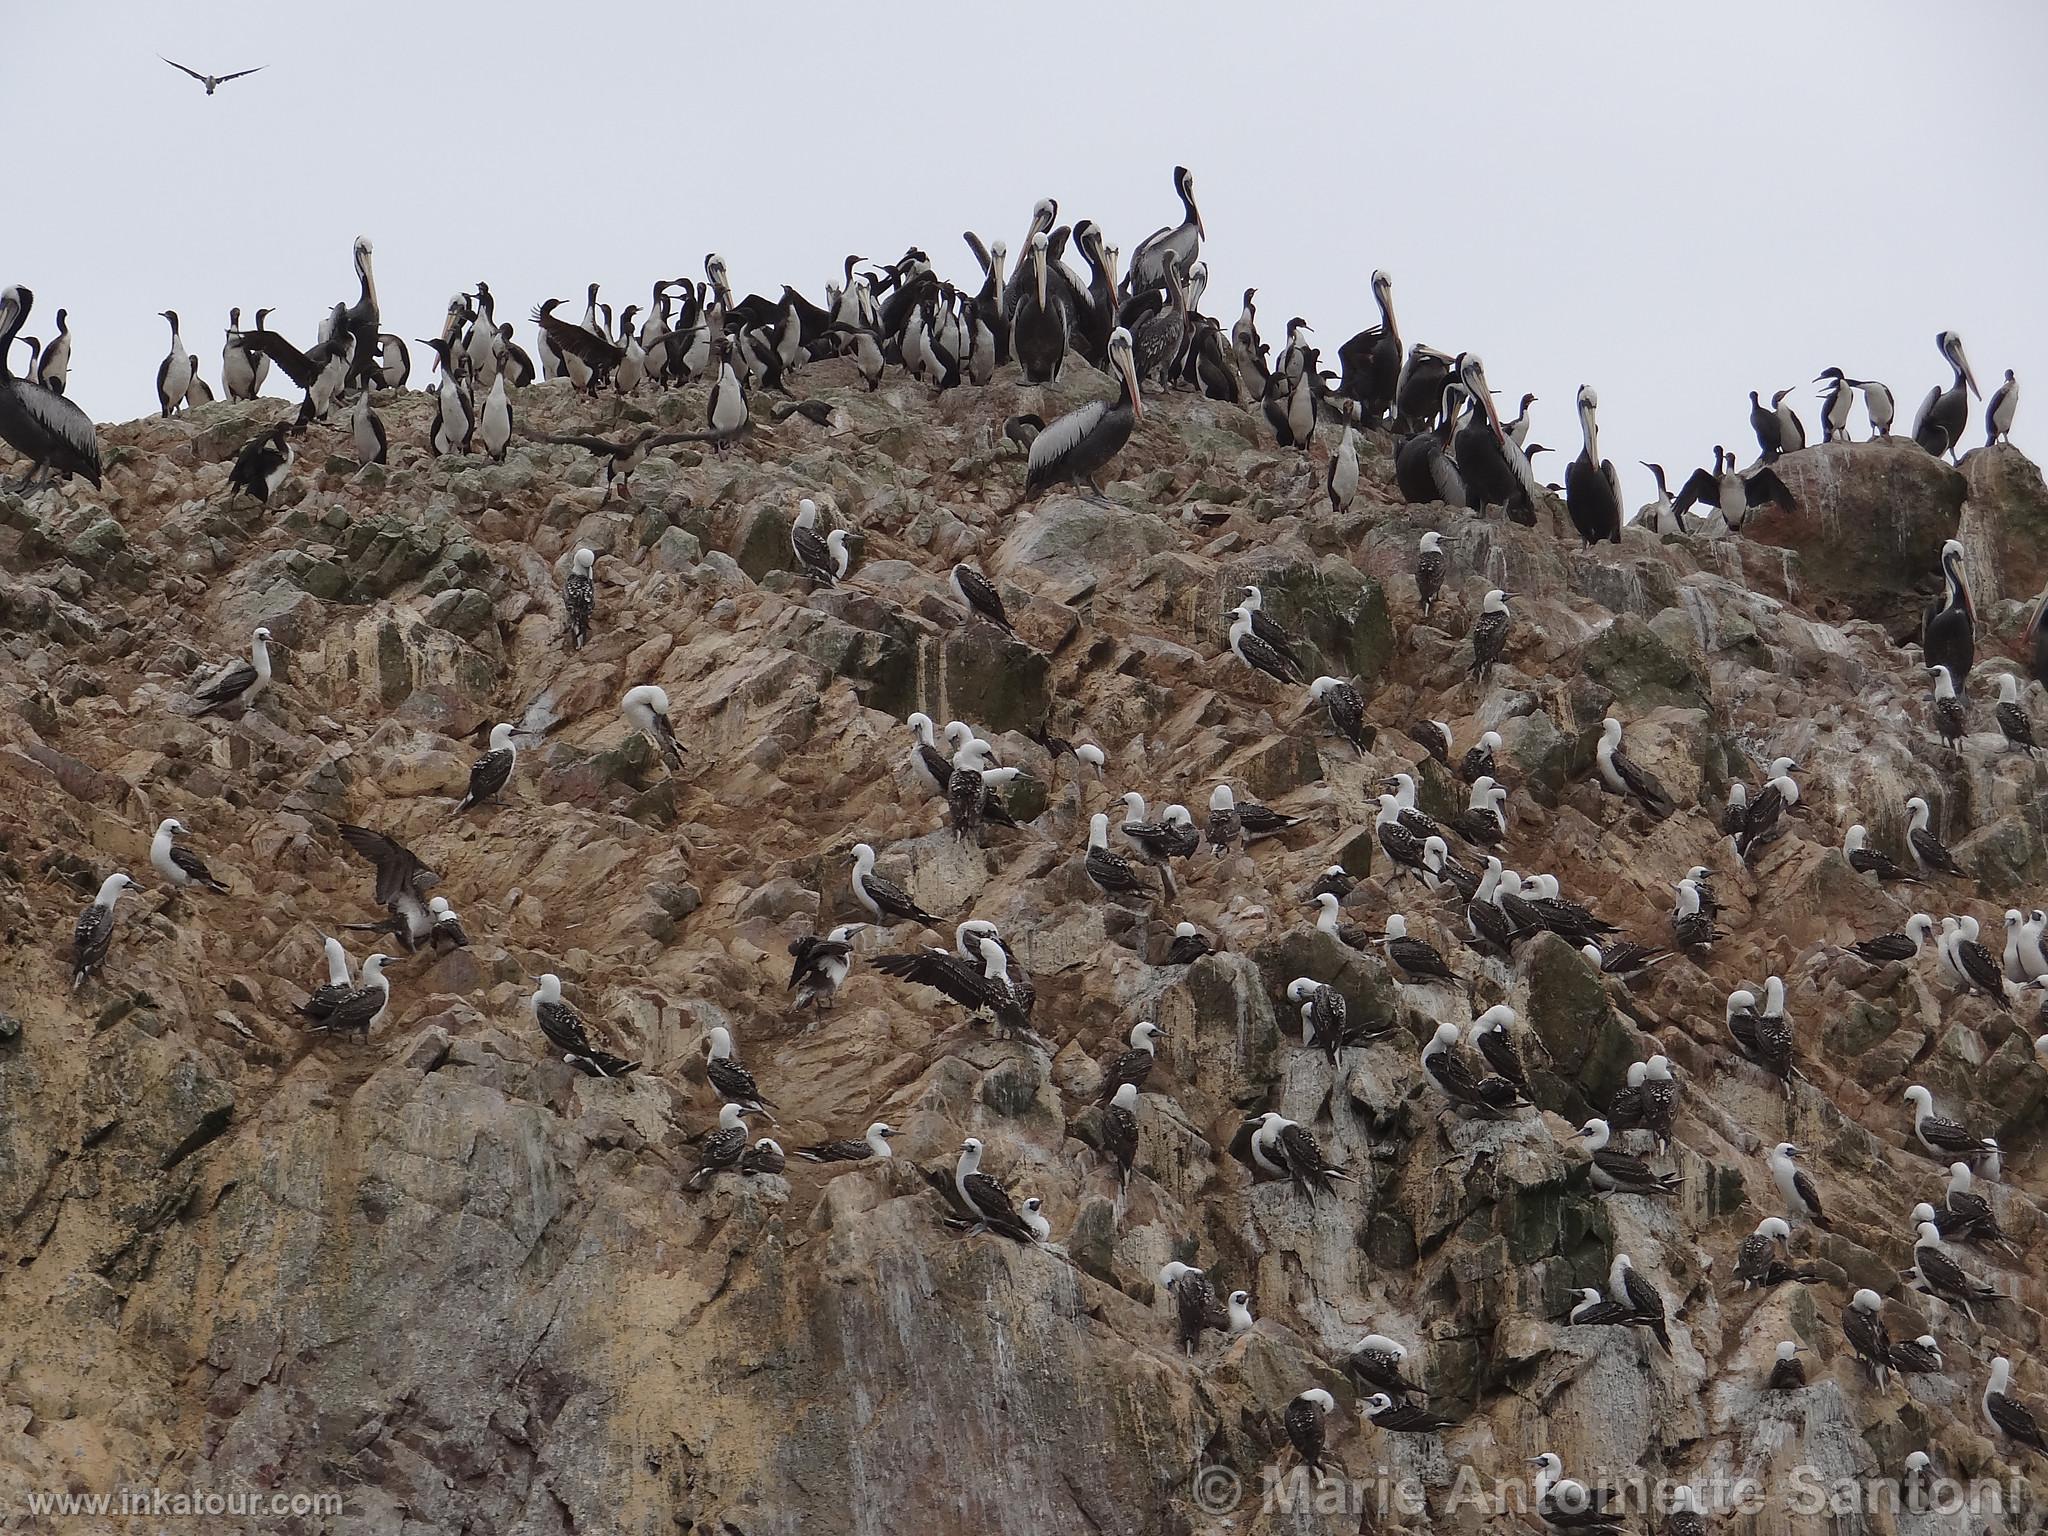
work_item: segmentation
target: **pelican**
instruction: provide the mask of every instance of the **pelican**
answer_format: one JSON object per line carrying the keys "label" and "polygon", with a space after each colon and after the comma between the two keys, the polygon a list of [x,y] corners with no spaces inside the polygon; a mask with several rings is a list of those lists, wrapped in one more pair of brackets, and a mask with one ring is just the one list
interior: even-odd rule
{"label": "pelican", "polygon": [[1031,273],[1030,286],[1018,297],[1011,323],[1011,349],[1027,383],[1057,382],[1069,341],[1069,316],[1065,305],[1049,288],[1049,243],[1045,232],[1033,234],[1025,261]]}
{"label": "pelican", "polygon": [[8,361],[15,340],[34,303],[33,291],[22,286],[0,288],[0,438],[29,460],[32,468],[19,487],[25,489],[47,471],[62,477],[81,476],[100,488],[101,469],[95,429],[90,418],[72,401],[50,389],[13,375]]}
{"label": "pelican", "polygon": [[1359,403],[1363,425],[1377,426],[1393,406],[1402,369],[1403,354],[1391,297],[1391,279],[1384,271],[1375,270],[1370,284],[1381,313],[1381,323],[1358,333],[1337,349],[1343,372],[1336,393]]}
{"label": "pelican", "polygon": [[1155,231],[1136,246],[1122,290],[1125,297],[1161,286],[1164,282],[1168,257],[1172,257],[1181,272],[1187,272],[1192,267],[1206,233],[1195,201],[1193,177],[1186,167],[1176,166],[1173,173],[1174,188],[1183,205],[1184,217],[1180,224]]}
{"label": "pelican", "polygon": [[1953,383],[1945,390],[1937,386],[1930,389],[1915,418],[1913,436],[1922,447],[1938,457],[1945,453],[1955,456],[1958,452],[1960,437],[1967,423],[1969,395],[1982,397],[1958,333],[1944,330],[1936,335],[1937,346],[1954,371]]}
{"label": "pelican", "polygon": [[1055,420],[1032,440],[1027,461],[1026,498],[1035,497],[1054,484],[1084,482],[1099,500],[1103,496],[1095,477],[1123,447],[1144,410],[1134,363],[1130,333],[1120,325],[1111,335],[1107,346],[1111,373],[1120,379],[1120,393],[1115,401],[1091,401]]}
{"label": "pelican", "polygon": [[1927,608],[1923,624],[1922,651],[1928,667],[1945,666],[1958,688],[1966,680],[1974,660],[1974,606],[1964,572],[1964,548],[1959,540],[1951,539],[1944,543],[1940,560],[1944,589],[1941,600]]}
{"label": "pelican", "polygon": [[1596,412],[1599,400],[1593,387],[1581,385],[1576,396],[1584,443],[1581,454],[1568,466],[1565,478],[1567,510],[1587,550],[1600,541],[1618,544],[1621,538],[1621,496],[1618,476],[1612,462],[1599,458]]}

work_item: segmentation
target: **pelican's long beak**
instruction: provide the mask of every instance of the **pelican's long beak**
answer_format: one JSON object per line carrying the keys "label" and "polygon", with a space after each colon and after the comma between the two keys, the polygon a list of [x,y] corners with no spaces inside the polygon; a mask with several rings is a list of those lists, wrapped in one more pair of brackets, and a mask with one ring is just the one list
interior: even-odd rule
{"label": "pelican's long beak", "polygon": [[1134,417],[1141,420],[1144,415],[1144,406],[1134,363],[1127,351],[1120,351],[1118,357],[1118,369],[1129,390],[1132,402]]}

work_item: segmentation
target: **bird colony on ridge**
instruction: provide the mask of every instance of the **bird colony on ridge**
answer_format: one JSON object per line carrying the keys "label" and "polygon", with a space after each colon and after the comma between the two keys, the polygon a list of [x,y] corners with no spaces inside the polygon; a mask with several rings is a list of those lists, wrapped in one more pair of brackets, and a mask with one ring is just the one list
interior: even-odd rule
{"label": "bird colony on ridge", "polygon": [[[1533,525],[1554,491],[1585,550],[1620,542],[1625,516],[1590,385],[1572,402],[1583,446],[1556,487],[1537,479],[1528,394],[1504,421],[1480,356],[1402,338],[1387,273],[1370,275],[1379,322],[1342,342],[1328,370],[1305,319],[1289,319],[1277,355],[1262,337],[1254,288],[1229,324],[1201,312],[1207,279],[1192,175],[1175,169],[1182,217],[1121,253],[1092,219],[1062,225],[1052,198],[1033,208],[1012,269],[1005,244],[966,235],[979,275],[956,285],[915,247],[887,266],[850,255],[819,303],[793,287],[737,299],[720,256],[615,312],[590,284],[579,321],[553,296],[533,308],[530,352],[485,282],[455,295],[426,348],[435,368],[426,455],[507,454],[522,440],[517,399],[538,380],[566,379],[590,401],[705,385],[702,430],[534,436],[596,457],[608,497],[631,498],[634,470],[672,444],[731,451],[763,410],[830,427],[831,409],[798,393],[805,372],[847,358],[871,392],[892,367],[936,393],[1093,370],[1111,390],[1049,421],[1024,413],[999,423],[1024,460],[1019,504],[1065,485],[1090,494],[1144,420],[1146,393],[1189,391],[1258,413],[1282,449],[1325,452],[1324,491],[1338,513],[1358,494],[1365,448],[1378,443],[1404,499]],[[1481,987],[1498,993],[1535,935],[1558,934],[1623,993],[1674,956],[1711,968],[1721,913],[1707,866],[1672,871],[1669,933],[1629,937],[1551,875],[1512,869],[1542,849],[1495,730],[1461,744],[1447,722],[1419,720],[1399,729],[1471,798],[1448,818],[1421,810],[1415,771],[1385,777],[1371,836],[1411,903],[1367,928],[1345,920],[1357,875],[1332,862],[1303,897],[1303,923],[1382,971],[1421,1022],[1411,1089],[1444,1117],[1513,1120],[1534,1114],[1525,1029],[1510,1005],[1476,1006]],[[863,919],[791,939],[793,1008],[827,1012],[859,966],[954,1006],[1021,1053],[1048,1049],[1022,936],[975,915],[926,911],[885,848],[864,840],[848,849],[842,878]],[[229,494],[267,504],[309,440],[368,465],[395,451],[374,400],[407,387],[415,365],[405,337],[384,328],[369,239],[356,240],[356,300],[336,303],[303,349],[270,327],[271,309],[230,312],[219,378],[229,400],[254,400],[274,369],[302,403],[241,447]],[[1979,1410],[2016,1460],[2048,1446],[1998,1344],[2003,1297],[1972,1266],[2012,1247],[1999,1225],[2000,1148],[1912,1086],[1898,1111],[1947,1184],[1902,1164],[1900,1188],[1930,1195],[1899,1217],[1908,1288],[1955,1311],[1946,1326],[1986,1363]],[[2009,1012],[2048,994],[2048,913],[2008,910],[2002,955],[1960,905],[1969,879],[1914,795],[1902,865],[1849,824],[1840,848],[1856,879],[1911,885],[1930,910],[1841,952],[1871,980],[1928,960],[1947,993]],[[1182,880],[1210,880],[1224,855],[1313,830],[1217,781],[1198,810],[1130,790],[1089,816],[1077,863],[1096,899],[1174,918]],[[321,934],[327,970],[300,1008],[308,1029],[374,1044],[408,956],[478,945],[425,860],[381,831],[343,822],[340,841],[370,868],[378,921],[335,925],[389,943],[354,966],[341,938]],[[36,295],[16,285],[0,290],[0,436],[29,462],[22,490],[102,479],[96,432],[68,395],[73,355],[68,311],[47,346],[23,335]],[[1641,837],[1672,816],[1716,827],[1740,871],[1804,820],[1798,762],[1783,756],[1717,807],[1683,806],[1629,750],[1629,721],[1604,720],[1590,770],[1612,799],[1611,839]],[[1576,1137],[1591,1188],[1612,1201],[1668,1201],[1678,1190],[1686,1088],[1666,1053],[1650,1052]],[[1382,738],[1369,689],[1304,665],[1305,645],[1249,586],[1227,613],[1226,689],[1258,703],[1282,696],[1322,721],[1332,754],[1365,757]],[[1793,499],[1775,467],[1809,441],[1784,389],[1749,396],[1759,458],[1746,470],[1724,443],[1672,493],[1657,463],[1653,533],[1737,537],[1756,507]],[[916,714],[899,744],[913,781],[966,845],[1020,834],[1009,791],[1025,772],[970,723]],[[1093,1097],[1094,1141],[1119,1192],[1144,1174],[1148,1101],[1172,1092],[1172,1039],[1151,1019],[1103,1031],[1107,1060]],[[1808,1229],[1830,1230],[1828,1170],[1787,1139],[1762,1160],[1781,1201],[1730,1258],[1741,1291],[1818,1283]],[[727,1026],[703,1038],[705,1079],[718,1100],[685,1188],[784,1174],[784,1148],[749,1127],[778,1109]],[[1920,637],[1931,728],[1954,754],[1970,740],[1969,687],[1979,639],[1961,543],[1949,541]],[[1358,1385],[1362,1433],[1455,1435],[1413,1343],[1370,1331],[1333,1365]],[[971,1135],[946,1167],[921,1169],[952,1227],[979,1240],[1057,1247],[1041,1199],[1012,1188]],[[1282,1185],[1307,1207],[1346,1202],[1363,1171],[1333,1159],[1310,1126],[1267,1108],[1247,1115],[1231,1148],[1247,1180]],[[1459,569],[1431,531],[1411,564],[1424,624],[1445,591],[1466,594],[1472,619],[1455,674],[1480,699],[1515,643],[1514,595]],[[1800,1063],[1810,1050],[1780,976],[1727,989],[1727,1047],[1786,1096],[1813,1095]],[[530,1023],[568,1067],[601,1081],[650,1070],[631,1044],[573,1001],[573,978],[535,973]],[[1681,1320],[1646,1267],[1619,1251],[1561,1322],[1632,1331],[1668,1355]],[[1895,1338],[1884,1299],[1860,1287],[1839,1306],[1843,1344],[1882,1392],[1896,1375],[1961,1372],[1931,1333]],[[1181,1351],[1201,1370],[1209,1331],[1230,1339],[1257,1328],[1255,1296],[1179,1260],[1158,1273]],[[1332,983],[1301,975],[1279,1001],[1301,1044],[1332,1064],[1407,1026],[1360,1012]],[[191,689],[192,715],[240,718],[278,688],[269,630],[255,629],[247,657],[220,664]],[[1910,436],[1931,455],[1959,453],[1977,383],[1958,335],[1936,338],[1953,379],[1927,393]],[[1624,1512],[1535,1445],[1536,1514],[1552,1530],[1618,1530]],[[115,870],[74,924],[72,990],[119,974],[120,899],[138,883]],[[149,865],[189,922],[230,886],[169,817],[156,826]],[[859,579],[851,538],[804,497],[788,525],[793,570],[819,589]],[[617,707],[672,775],[690,772],[686,699],[642,682]],[[496,722],[450,817],[485,817],[520,784],[520,726]],[[1874,439],[1892,435],[1892,392],[1831,366],[1819,417],[1823,441],[1847,440],[1859,395]],[[1330,1463],[1331,1392],[1310,1386],[1270,1411],[1301,1462],[1319,1475]],[[945,573],[961,619],[1025,644],[995,579],[964,561]],[[791,1149],[799,1162],[848,1170],[890,1159],[895,1128],[878,1115],[839,1138]],[[174,310],[163,311],[171,343],[156,382],[165,417],[212,400]],[[606,624],[589,549],[576,549],[561,591],[565,647],[580,648]],[[1115,770],[1098,744],[1053,736],[1049,718],[1032,735],[1056,772],[1069,756],[1080,803]],[[2006,751],[2035,752],[2018,676],[2001,669],[1994,718]],[[1175,920],[1164,966],[1200,965],[1222,946],[1191,921]],[[2009,437],[2019,388],[2011,371],[1986,405],[1987,445]],[[1803,1388],[1802,1345],[1779,1344],[1769,1390]],[[1697,1530],[1696,1501],[1681,1500],[1669,1528]],[[1471,1000],[1468,1027],[1441,1017]]]}

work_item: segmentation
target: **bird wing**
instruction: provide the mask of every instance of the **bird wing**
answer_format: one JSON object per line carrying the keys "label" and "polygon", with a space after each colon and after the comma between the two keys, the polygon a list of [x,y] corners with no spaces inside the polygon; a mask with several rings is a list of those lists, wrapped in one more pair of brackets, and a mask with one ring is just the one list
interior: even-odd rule
{"label": "bird wing", "polygon": [[1744,480],[1747,506],[1754,507],[1768,503],[1781,506],[1789,511],[1796,510],[1796,504],[1784,482],[1771,467],[1765,466]]}
{"label": "bird wing", "polygon": [[1618,1184],[1643,1185],[1658,1181],[1643,1159],[1608,1148],[1603,1148],[1593,1153],[1593,1162]]}
{"label": "bird wing", "polygon": [[168,858],[172,864],[197,883],[208,884],[214,881],[204,861],[188,850],[175,844],[169,849]]}
{"label": "bird wing", "polygon": [[1718,483],[1713,473],[1700,467],[1687,479],[1673,503],[1674,514],[1681,515],[1690,507],[1703,501],[1710,505],[1717,505],[1719,492]]}
{"label": "bird wing", "polygon": [[929,948],[918,951],[876,957],[874,968],[884,974],[933,988],[952,1000],[970,1008],[979,1008],[983,999],[977,983],[982,973],[971,971],[962,960],[945,950]]}
{"label": "bird wing", "polygon": [[211,704],[230,701],[247,690],[255,682],[256,674],[253,664],[241,662],[232,666],[196,694],[198,698]]}
{"label": "bird wing", "polygon": [[592,436],[547,434],[534,436],[533,441],[556,445],[580,447],[594,454],[609,456],[620,456],[626,451],[625,445],[620,445]]}
{"label": "bird wing", "polygon": [[244,331],[241,337],[245,348],[270,359],[300,389],[309,389],[319,376],[322,366],[276,333],[267,329]]}
{"label": "bird wing", "polygon": [[208,80],[206,76],[186,66],[159,55],[160,60],[182,71],[192,78],[204,84]]}
{"label": "bird wing", "polygon": [[229,74],[216,78],[216,83],[225,83],[232,80],[245,77],[260,71],[267,66],[258,66],[253,68]]}
{"label": "bird wing", "polygon": [[381,905],[390,906],[403,895],[416,896],[419,890],[436,882],[439,877],[425,867],[412,852],[384,835],[360,826],[343,823],[336,828],[344,841],[360,856],[375,866],[377,873],[374,899]]}
{"label": "bird wing", "polygon": [[1040,431],[1032,440],[1027,460],[1027,477],[1034,481],[1056,470],[1107,412],[1110,404],[1104,401],[1092,401],[1060,417]]}
{"label": "bird wing", "polygon": [[2043,1445],[2043,1433],[2032,1412],[2023,1403],[2002,1394],[1988,1394],[1985,1405],[1988,1413],[2001,1430],[2016,1440],[2036,1447]]}

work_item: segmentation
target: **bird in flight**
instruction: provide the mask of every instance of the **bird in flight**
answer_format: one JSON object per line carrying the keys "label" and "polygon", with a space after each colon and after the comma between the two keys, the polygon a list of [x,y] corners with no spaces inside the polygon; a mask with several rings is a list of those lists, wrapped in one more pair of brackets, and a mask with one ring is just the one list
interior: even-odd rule
{"label": "bird in flight", "polygon": [[218,86],[228,82],[260,71],[264,66],[217,77],[203,74],[188,67],[159,55],[160,59],[185,73],[203,84],[207,95],[212,96]]}

